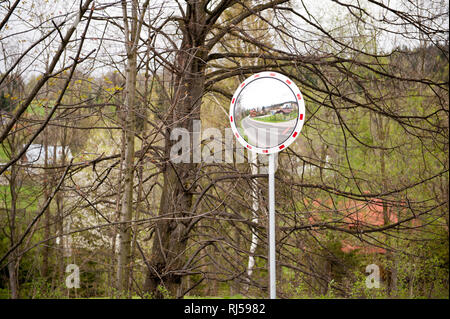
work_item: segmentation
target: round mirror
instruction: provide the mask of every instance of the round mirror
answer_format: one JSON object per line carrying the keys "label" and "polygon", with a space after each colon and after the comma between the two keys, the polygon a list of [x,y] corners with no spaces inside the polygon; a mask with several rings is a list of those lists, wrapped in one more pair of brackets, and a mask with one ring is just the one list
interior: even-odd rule
{"label": "round mirror", "polygon": [[299,133],[303,125],[304,117],[304,103],[300,90],[290,79],[283,75],[275,72],[263,72],[253,75],[242,82],[232,98],[230,109],[230,123],[237,139],[243,146],[255,152],[268,154],[280,151],[292,143]]}

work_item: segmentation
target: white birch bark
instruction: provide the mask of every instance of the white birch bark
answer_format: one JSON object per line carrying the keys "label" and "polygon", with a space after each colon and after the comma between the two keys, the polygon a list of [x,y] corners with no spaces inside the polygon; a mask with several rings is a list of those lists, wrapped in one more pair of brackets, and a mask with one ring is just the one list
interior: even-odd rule
{"label": "white birch bark", "polygon": [[[248,262],[247,271],[248,281],[250,281],[255,263],[254,254],[256,250],[258,243],[258,238],[256,233],[256,229],[252,228],[251,243],[249,253],[250,251]],[[258,193],[258,189],[256,181],[252,179],[252,191],[251,189],[253,203],[252,204],[252,223],[258,223],[258,216],[257,212],[259,208]],[[253,175],[258,173],[257,158],[258,158],[257,153],[249,152],[250,161],[251,167],[251,172]]]}

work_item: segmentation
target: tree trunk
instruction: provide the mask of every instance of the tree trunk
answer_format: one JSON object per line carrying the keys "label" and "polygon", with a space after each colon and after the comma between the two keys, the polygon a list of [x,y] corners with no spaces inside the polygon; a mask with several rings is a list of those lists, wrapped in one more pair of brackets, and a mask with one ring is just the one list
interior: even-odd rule
{"label": "tree trunk", "polygon": [[134,166],[134,151],[135,145],[134,141],[135,129],[135,120],[134,105],[136,85],[136,75],[137,71],[136,60],[136,52],[128,56],[126,87],[126,112],[127,114],[125,122],[125,152],[124,165],[125,169],[124,176],[124,190],[122,198],[121,223],[119,229],[119,248],[118,259],[117,288],[120,294],[126,295],[129,288],[131,241],[131,225],[133,205],[133,188]]}
{"label": "tree trunk", "polygon": [[134,141],[136,125],[136,100],[137,60],[137,51],[140,32],[144,17],[144,14],[148,5],[148,0],[144,3],[141,16],[138,19],[138,8],[139,4],[137,0],[131,1],[131,20],[128,19],[128,6],[126,1],[122,1],[122,7],[124,23],[125,43],[127,58],[125,98],[126,101],[125,106],[126,116],[124,125],[125,135],[125,151],[124,164],[125,168],[124,177],[124,192],[122,198],[121,216],[120,217],[121,223],[119,229],[119,247],[117,271],[117,287],[118,291],[121,296],[126,296],[130,288],[131,264],[131,244],[133,200],[133,188],[135,145]]}
{"label": "tree trunk", "polygon": [[[253,268],[255,264],[254,254],[255,254],[258,243],[257,229],[252,227],[251,243],[249,251],[249,256],[247,269],[248,283],[245,287],[245,292],[247,293],[249,289],[250,285],[251,277],[253,273]],[[252,223],[258,223],[259,221],[258,217],[259,203],[259,189],[256,180],[253,180],[251,186],[252,184],[252,199],[253,197],[252,206]],[[258,174],[258,164],[257,160],[258,158],[257,153],[249,152],[249,156],[251,157],[251,171],[253,175]]]}
{"label": "tree trunk", "polygon": [[[44,189],[43,194],[44,192],[43,204],[47,201],[50,195],[50,187],[51,189],[50,180],[50,175],[48,172],[48,131],[46,128],[44,131],[44,168],[44,186],[43,184]],[[43,246],[42,257],[42,264],[41,273],[44,280],[48,279],[49,273],[49,267],[50,253],[51,241],[49,241]],[[51,213],[49,206],[45,211],[44,229],[44,238],[47,239],[50,237]]]}
{"label": "tree trunk", "polygon": [[[165,217],[156,223],[150,262],[153,269],[148,271],[144,286],[144,290],[151,293],[155,298],[172,297],[179,297],[181,285],[183,275],[179,272],[183,266],[185,249],[187,244],[186,221],[177,218],[187,216],[191,208],[192,200],[191,189],[195,189],[194,184],[196,168],[196,163],[171,163],[164,166],[164,183],[158,215]],[[175,127],[182,127],[192,132],[194,120],[200,120],[200,109],[201,101],[204,90],[206,53],[199,48],[192,45],[190,36],[185,34],[177,60],[178,68],[185,71],[176,77],[175,97],[173,101],[174,108],[166,124],[165,139],[165,156],[169,160],[171,147],[176,141],[170,141],[170,131]],[[160,291],[165,290],[166,294]]]}
{"label": "tree trunk", "polygon": [[[11,165],[11,172],[10,177],[9,184],[11,199],[11,203],[9,215],[10,241],[10,247],[13,247],[15,245],[17,234],[16,236],[17,230],[16,220],[17,214],[17,180],[18,170],[16,165]],[[19,299],[19,286],[18,275],[19,261],[17,255],[17,250],[15,250],[8,256],[8,269],[9,279],[10,293],[11,299]],[[11,147],[11,158],[15,157],[14,137],[12,138]]]}
{"label": "tree trunk", "polygon": [[[397,294],[397,276],[398,259],[396,253],[392,252],[391,248],[393,248],[393,242],[389,234],[386,233],[385,242],[389,249],[387,251],[386,256],[389,262],[388,273],[388,279],[387,286],[389,295],[394,296]],[[388,135],[388,124],[387,119],[383,122],[383,117],[379,115],[374,115],[373,119],[375,122],[376,133],[371,135],[376,137],[380,145],[386,145],[386,138]],[[386,151],[382,149],[378,149],[378,154],[380,162],[380,173],[382,193],[386,193],[388,190],[388,177],[386,171]],[[384,200],[383,199],[382,205],[384,224],[389,225],[392,220],[391,214],[393,213]]]}

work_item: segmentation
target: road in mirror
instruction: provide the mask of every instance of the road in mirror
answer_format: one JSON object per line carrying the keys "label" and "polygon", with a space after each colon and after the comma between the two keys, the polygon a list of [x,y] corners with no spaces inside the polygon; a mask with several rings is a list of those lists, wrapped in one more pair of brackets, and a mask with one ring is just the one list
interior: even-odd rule
{"label": "road in mirror", "polygon": [[292,134],[298,119],[298,105],[294,94],[287,84],[278,79],[270,77],[263,77],[252,81],[243,88],[236,100],[234,111],[234,116],[237,128],[240,134],[250,145],[262,148],[268,148],[277,146],[283,144]]}

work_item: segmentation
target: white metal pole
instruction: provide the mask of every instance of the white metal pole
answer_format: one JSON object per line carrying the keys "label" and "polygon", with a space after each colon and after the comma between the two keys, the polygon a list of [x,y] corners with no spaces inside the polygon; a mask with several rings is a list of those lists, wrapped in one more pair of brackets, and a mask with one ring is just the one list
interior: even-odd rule
{"label": "white metal pole", "polygon": [[275,170],[275,154],[269,154],[269,167],[268,171],[269,181],[269,266],[270,288],[270,299],[276,299],[276,264],[275,257],[276,259],[275,240],[275,182],[274,178]]}

